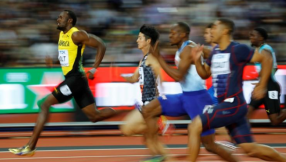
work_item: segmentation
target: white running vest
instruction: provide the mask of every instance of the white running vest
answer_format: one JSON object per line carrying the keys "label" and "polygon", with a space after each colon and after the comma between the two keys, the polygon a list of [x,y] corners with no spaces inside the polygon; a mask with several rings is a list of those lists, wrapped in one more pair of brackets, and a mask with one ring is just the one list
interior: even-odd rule
{"label": "white running vest", "polygon": [[[206,89],[205,86],[205,82],[198,74],[195,65],[192,64],[188,70],[187,74],[186,74],[184,79],[181,81],[180,82],[182,89],[182,91],[187,92],[193,91],[197,91],[201,90]],[[175,59],[175,63],[178,68],[178,64],[179,65],[181,59],[180,58],[180,54],[183,50],[185,46],[190,45],[188,44],[192,43],[196,44],[190,40],[187,41],[186,40],[178,50],[176,53]]]}

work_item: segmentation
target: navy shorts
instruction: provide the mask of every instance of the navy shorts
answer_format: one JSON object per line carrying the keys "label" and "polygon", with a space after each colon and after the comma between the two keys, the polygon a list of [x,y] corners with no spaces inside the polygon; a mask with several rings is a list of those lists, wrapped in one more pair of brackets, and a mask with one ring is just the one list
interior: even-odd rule
{"label": "navy shorts", "polygon": [[[161,97],[158,98],[158,99],[161,105],[162,111],[162,115],[175,117],[182,116],[187,114],[192,119],[193,119],[197,116],[203,113],[203,109],[206,107],[213,105],[212,99],[207,91],[208,90],[199,90],[201,91],[188,92],[184,92],[180,94],[170,95],[166,95],[166,100]],[[215,133],[214,129],[213,129],[202,132],[202,136],[213,134]]]}
{"label": "navy shorts", "polygon": [[246,117],[247,111],[247,105],[243,96],[235,96],[235,97],[224,100],[224,102],[220,103],[217,105],[206,110],[205,113],[200,115],[200,117],[202,121],[203,127],[203,131],[207,131],[207,130],[221,127],[225,126],[228,130],[230,134],[237,144],[244,143],[249,143],[253,142],[252,136],[251,133],[250,126]]}
{"label": "navy shorts", "polygon": [[216,105],[218,104],[218,100],[214,95],[215,91],[214,93],[214,88],[212,85],[208,90],[208,92],[210,95],[215,106]]}

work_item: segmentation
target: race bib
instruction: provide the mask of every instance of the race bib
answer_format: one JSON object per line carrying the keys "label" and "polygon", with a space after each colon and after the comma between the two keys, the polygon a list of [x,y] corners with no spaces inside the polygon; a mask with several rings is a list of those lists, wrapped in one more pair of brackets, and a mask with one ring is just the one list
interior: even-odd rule
{"label": "race bib", "polygon": [[212,60],[211,71],[213,75],[229,74],[230,72],[229,63],[230,53],[221,53],[213,55]]}
{"label": "race bib", "polygon": [[59,50],[59,53],[58,58],[60,62],[61,66],[69,66],[69,65],[68,50]]}
{"label": "race bib", "polygon": [[268,97],[271,99],[277,100],[278,98],[278,91],[268,91]]}
{"label": "race bib", "polygon": [[68,96],[72,94],[72,93],[69,87],[67,86],[69,85],[64,85],[60,87],[60,90],[63,95]]}

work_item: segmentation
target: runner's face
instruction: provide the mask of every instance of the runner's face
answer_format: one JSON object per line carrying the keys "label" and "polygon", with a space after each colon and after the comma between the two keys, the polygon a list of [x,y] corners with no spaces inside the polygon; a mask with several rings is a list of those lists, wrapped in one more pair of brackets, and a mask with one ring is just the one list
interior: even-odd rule
{"label": "runner's face", "polygon": [[57,29],[63,31],[66,29],[68,22],[69,18],[68,14],[64,11],[62,12],[61,13],[58,17],[57,20]]}
{"label": "runner's face", "polygon": [[179,44],[182,40],[183,39],[182,34],[182,32],[180,28],[176,23],[171,29],[169,34],[169,38],[171,45],[175,45]]}
{"label": "runner's face", "polygon": [[206,28],[204,34],[204,36],[205,42],[210,44],[211,42],[211,28]]}
{"label": "runner's face", "polygon": [[140,32],[138,36],[137,41],[138,49],[142,49],[150,45],[150,41],[151,39],[146,40],[146,38],[144,34]]}
{"label": "runner's face", "polygon": [[251,44],[251,46],[255,46],[254,47],[258,46],[259,42],[261,38],[261,36],[259,34],[256,30],[252,30],[250,33],[250,37],[249,37]]}
{"label": "runner's face", "polygon": [[224,28],[225,28],[223,24],[220,23],[220,21],[216,21],[213,25],[211,29],[211,39],[212,43],[219,43],[220,40],[223,34],[223,32]]}

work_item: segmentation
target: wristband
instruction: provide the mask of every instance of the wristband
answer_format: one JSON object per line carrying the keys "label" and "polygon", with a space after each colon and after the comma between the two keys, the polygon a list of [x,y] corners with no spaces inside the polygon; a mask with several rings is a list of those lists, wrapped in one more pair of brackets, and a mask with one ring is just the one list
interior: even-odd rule
{"label": "wristband", "polygon": [[93,75],[96,71],[96,68],[92,68],[92,69],[88,71],[91,72]]}

